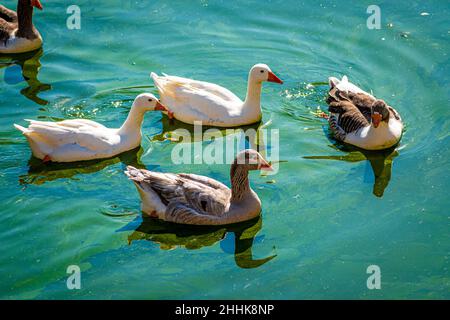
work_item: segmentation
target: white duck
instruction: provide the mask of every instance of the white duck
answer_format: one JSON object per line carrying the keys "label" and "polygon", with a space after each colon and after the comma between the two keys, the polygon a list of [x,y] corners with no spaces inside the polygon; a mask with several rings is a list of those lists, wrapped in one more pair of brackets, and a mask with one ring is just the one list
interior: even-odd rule
{"label": "white duck", "polygon": [[330,127],[336,138],[341,141],[358,147],[367,150],[380,150],[389,148],[395,145],[400,141],[403,130],[403,124],[400,115],[395,109],[388,105],[382,100],[377,99],[372,95],[364,91],[347,80],[349,79],[345,76],[340,81],[332,76],[329,80],[330,87],[328,101],[330,114],[329,121]]}
{"label": "white duck", "polygon": [[24,134],[28,141],[34,156],[46,162],[50,161],[57,162],[68,162],[89,160],[103,158],[108,158],[133,149],[139,146],[141,142],[141,127],[144,117],[145,112],[155,110],[168,111],[158,100],[155,96],[149,93],[143,93],[136,97],[126,120],[119,129],[108,128],[94,121],[83,119],[66,120],[58,122],[53,122],[29,120],[30,126],[26,128],[16,124],[13,125]]}
{"label": "white duck", "polygon": [[42,6],[39,0],[18,0],[17,13],[1,5],[0,6],[0,53],[9,54],[21,53],[36,50],[42,46],[42,38],[40,34],[34,26],[32,21],[33,11],[34,7],[42,10]]}
{"label": "white duck", "polygon": [[271,70],[266,64],[257,64],[249,71],[247,94],[244,102],[233,93],[227,89],[215,84],[190,79],[167,75],[161,76],[151,73],[151,76],[159,92],[162,103],[168,106],[173,113],[174,118],[186,123],[194,124],[194,121],[201,121],[203,125],[222,127],[230,127],[246,125],[258,122],[262,117],[260,103],[261,96],[262,82],[266,81],[278,83],[283,83]]}
{"label": "white duck", "polygon": [[250,149],[240,151],[231,167],[230,173],[231,179],[231,189],[220,182],[208,177],[191,174],[177,174],[153,172],[128,166],[125,173],[135,184],[142,200],[141,210],[149,216],[170,222],[195,225],[222,225],[240,222],[252,219],[258,216],[261,210],[261,202],[257,195],[250,187],[248,176],[249,170],[271,170],[272,168],[257,151]]}

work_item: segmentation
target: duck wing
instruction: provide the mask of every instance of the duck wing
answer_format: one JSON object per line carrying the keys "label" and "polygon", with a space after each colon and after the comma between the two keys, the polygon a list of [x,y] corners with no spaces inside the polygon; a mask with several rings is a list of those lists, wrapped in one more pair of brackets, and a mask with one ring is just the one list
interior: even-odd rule
{"label": "duck wing", "polygon": [[242,100],[229,90],[216,84],[169,75],[159,76],[152,72],[151,76],[160,94],[163,103],[169,107],[181,110],[186,109],[186,111],[206,116],[223,109],[232,113],[235,106],[243,103]]}
{"label": "duck wing", "polygon": [[352,102],[348,101],[340,101],[338,102],[331,102],[329,106],[329,112],[333,113],[330,117],[330,126],[332,130],[337,132],[342,131],[346,134],[353,132],[370,125],[370,123],[362,113]]}
{"label": "duck wing", "polygon": [[60,146],[70,144],[76,144],[91,150],[104,150],[111,147],[115,142],[116,135],[111,135],[110,129],[107,128],[93,121],[80,119],[78,120],[68,120],[57,122],[52,122],[29,120],[30,124],[26,131],[25,134],[32,138],[35,133],[42,139],[51,145],[56,146]]}
{"label": "duck wing", "polygon": [[6,45],[6,43],[11,37],[11,36],[16,28],[17,30],[17,25],[16,23],[12,23],[0,18],[0,43]]}
{"label": "duck wing", "polygon": [[351,103],[358,108],[361,113],[370,123],[372,106],[376,99],[371,96],[364,93],[357,93],[340,91],[336,86],[330,90],[329,95],[327,102],[330,104],[332,102],[344,102],[346,101]]}
{"label": "duck wing", "polygon": [[18,21],[17,14],[15,11],[9,9],[2,5],[0,5],[0,19],[2,19],[6,21],[7,22],[16,22]]}
{"label": "duck wing", "polygon": [[221,183],[208,177],[190,174],[177,174],[156,172],[135,168],[128,165],[126,173],[129,178],[140,185],[144,185],[142,189],[149,187],[159,196],[162,202],[167,206],[165,216],[166,221],[188,224],[205,224],[200,221],[219,221],[225,212],[229,204],[231,193],[230,189]]}

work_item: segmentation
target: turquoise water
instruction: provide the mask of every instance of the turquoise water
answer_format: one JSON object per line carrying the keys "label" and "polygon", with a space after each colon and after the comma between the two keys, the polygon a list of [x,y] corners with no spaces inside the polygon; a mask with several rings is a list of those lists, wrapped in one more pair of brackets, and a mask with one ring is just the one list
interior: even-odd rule
{"label": "turquoise water", "polygon": [[[0,59],[0,202],[0,299],[41,299],[140,298],[153,299],[260,298],[264,299],[351,298],[363,299],[450,298],[448,163],[449,152],[450,8],[447,1],[378,1],[382,14],[380,31],[366,28],[367,10],[372,1],[160,1],[77,1],[82,13],[81,30],[66,29],[66,5],[62,0],[45,3],[44,11],[35,13],[35,23],[46,41],[42,52]],[[138,194],[122,172],[127,164],[160,171],[191,172],[208,175],[228,184],[229,165],[174,165],[169,158],[176,143],[163,138],[181,124],[171,124],[157,112],[146,114],[142,147],[113,159],[70,165],[43,165],[32,157],[24,137],[11,126],[28,118],[52,120],[83,117],[114,127],[121,125],[135,96],[143,91],[158,93],[149,78],[150,71],[175,74],[218,83],[244,97],[248,69],[257,62],[267,63],[285,82],[283,86],[265,83],[262,97],[263,123],[269,122],[268,129],[279,129],[281,170],[274,177],[251,173],[251,183],[263,202],[262,219],[226,228],[193,228],[179,227],[141,218]],[[398,148],[384,153],[363,153],[342,148],[329,139],[326,121],[313,115],[318,107],[325,111],[326,82],[329,75],[340,76],[346,73],[354,82],[388,101],[401,113],[407,129]],[[367,266],[379,265],[382,277],[382,290],[367,290]],[[80,265],[82,289],[67,290],[67,266]],[[15,8],[15,1],[8,0],[4,5]]]}

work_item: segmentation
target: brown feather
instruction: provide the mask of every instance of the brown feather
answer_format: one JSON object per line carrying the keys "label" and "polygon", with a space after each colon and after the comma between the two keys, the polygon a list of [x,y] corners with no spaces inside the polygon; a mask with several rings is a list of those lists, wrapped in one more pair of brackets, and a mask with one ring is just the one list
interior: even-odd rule
{"label": "brown feather", "polygon": [[340,102],[332,102],[329,107],[330,112],[339,114],[339,117],[337,121],[337,125],[346,133],[353,132],[369,125],[370,123],[357,107],[352,103],[348,101],[342,101]]}
{"label": "brown feather", "polygon": [[17,22],[17,13],[14,11],[9,9],[2,5],[0,5],[0,19],[2,19],[8,22]]}

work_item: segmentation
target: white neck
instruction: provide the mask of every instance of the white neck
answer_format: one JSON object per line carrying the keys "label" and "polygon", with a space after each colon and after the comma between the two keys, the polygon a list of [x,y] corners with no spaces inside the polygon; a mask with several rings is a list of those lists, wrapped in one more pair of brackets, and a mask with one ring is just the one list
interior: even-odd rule
{"label": "white neck", "polygon": [[134,101],[133,104],[127,117],[125,121],[119,130],[119,134],[125,134],[140,133],[142,124],[143,122],[145,112],[140,108],[136,107]]}
{"label": "white neck", "polygon": [[249,111],[249,112],[261,114],[261,110],[260,103],[261,99],[262,83],[254,80],[254,78],[253,80],[250,74],[248,80],[247,94],[244,103],[244,109]]}

